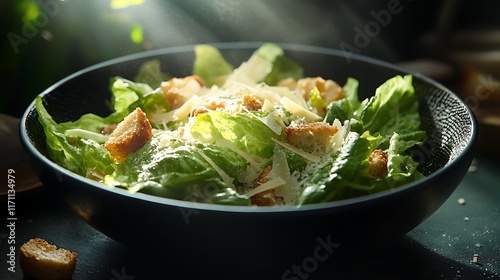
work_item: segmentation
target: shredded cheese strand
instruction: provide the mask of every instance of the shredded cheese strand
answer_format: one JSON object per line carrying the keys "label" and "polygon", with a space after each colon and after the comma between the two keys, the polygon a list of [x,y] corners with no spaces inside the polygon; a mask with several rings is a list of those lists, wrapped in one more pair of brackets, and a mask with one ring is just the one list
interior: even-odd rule
{"label": "shredded cheese strand", "polygon": [[259,193],[272,189],[276,188],[285,184],[285,181],[281,178],[278,177],[260,185],[257,187],[247,192],[244,196],[249,197],[251,197]]}
{"label": "shredded cheese strand", "polygon": [[232,151],[236,153],[242,157],[247,161],[254,167],[260,170],[262,166],[258,162],[251,158],[252,157],[248,154],[239,149],[235,144],[228,140],[224,138],[216,140],[216,144],[217,146],[226,147]]}
{"label": "shredded cheese strand", "polygon": [[69,129],[64,132],[65,136],[68,137],[79,137],[87,139],[92,139],[99,143],[102,143],[106,142],[109,138],[109,136],[83,129],[77,128],[73,129]]}
{"label": "shredded cheese strand", "polygon": [[142,190],[143,185],[141,184],[137,184],[128,189],[129,193],[137,193],[141,188]]}
{"label": "shredded cheese strand", "polygon": [[229,187],[234,190],[236,190],[234,184],[232,183],[233,179],[223,170],[214,162],[200,150],[196,151],[208,162],[221,177],[225,184]]}
{"label": "shredded cheese strand", "polygon": [[317,163],[321,161],[321,159],[320,157],[310,153],[308,153],[300,149],[294,147],[286,143],[281,142],[273,138],[272,140],[276,143],[289,150],[299,155],[305,159],[314,163]]}
{"label": "shredded cheese strand", "polygon": [[292,100],[289,98],[285,96],[280,99],[280,103],[291,113],[295,116],[300,117],[304,117],[307,122],[311,122],[318,121],[322,119],[322,117],[312,112],[296,103]]}

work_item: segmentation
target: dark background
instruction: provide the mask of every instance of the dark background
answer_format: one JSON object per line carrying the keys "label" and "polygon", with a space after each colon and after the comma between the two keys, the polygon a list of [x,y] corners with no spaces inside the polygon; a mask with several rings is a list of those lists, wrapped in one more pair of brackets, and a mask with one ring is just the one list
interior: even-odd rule
{"label": "dark background", "polygon": [[181,1],[137,0],[88,0],[84,1],[66,0],[20,0],[14,1],[0,0],[1,39],[0,56],[0,112],[20,117],[34,97],[52,84],[72,73],[88,66],[113,58],[137,52],[164,47],[226,41],[253,41],[298,43],[339,49],[343,43],[356,47],[356,28],[363,30],[374,19],[373,14],[387,9],[388,5],[399,3],[400,12],[392,15],[386,26],[380,26],[358,52],[362,54],[392,62],[404,61],[430,56],[429,48],[422,47],[422,38],[431,33],[446,41],[446,34],[456,30],[499,27],[497,1],[418,1],[414,0],[352,1],[276,1],[217,0],[211,1],[185,0]]}

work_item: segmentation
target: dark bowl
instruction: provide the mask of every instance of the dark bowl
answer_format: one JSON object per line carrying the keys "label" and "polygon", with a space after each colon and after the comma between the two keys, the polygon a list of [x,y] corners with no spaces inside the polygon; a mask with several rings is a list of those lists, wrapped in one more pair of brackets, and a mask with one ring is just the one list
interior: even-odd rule
{"label": "dark bowl", "polygon": [[[255,269],[272,264],[279,271],[285,271],[293,264],[312,258],[317,261],[334,251],[337,246],[351,243],[380,241],[402,236],[434,213],[447,199],[464,177],[473,158],[478,135],[476,122],[472,113],[456,95],[443,86],[424,76],[384,62],[331,49],[291,44],[281,44],[287,55],[304,67],[306,76],[322,76],[343,83],[349,75],[359,80],[361,98],[371,96],[379,85],[395,75],[413,74],[414,85],[421,99],[422,128],[427,131],[429,138],[414,154],[422,172],[426,175],[424,179],[389,191],[341,201],[297,207],[252,207],[209,205],[175,200],[137,193],[131,194],[124,190],[111,188],[73,173],[57,165],[46,156],[45,135],[39,122],[34,103],[30,105],[22,119],[20,128],[21,138],[45,187],[58,196],[79,216],[102,233],[133,248],[152,249],[162,253],[163,258],[172,258],[185,263],[208,264],[211,269],[234,270]],[[109,112],[106,102],[110,97],[108,86],[110,77],[119,75],[132,80],[144,60],[160,59],[163,71],[176,76],[185,76],[191,74],[194,57],[194,45],[162,49],[131,55],[98,64],[78,72],[60,81],[42,93],[47,109],[57,122],[74,120],[83,114],[90,112],[105,116]],[[248,58],[261,43],[224,43],[214,44],[235,67]]]}

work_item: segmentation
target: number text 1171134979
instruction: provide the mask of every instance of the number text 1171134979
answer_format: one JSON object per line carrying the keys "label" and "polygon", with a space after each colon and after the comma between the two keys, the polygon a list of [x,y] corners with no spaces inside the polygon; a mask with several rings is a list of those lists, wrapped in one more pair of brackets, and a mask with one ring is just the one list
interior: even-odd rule
{"label": "number text 1171134979", "polygon": [[8,267],[7,269],[11,272],[15,272],[16,262],[16,219],[15,197],[16,193],[15,191],[16,183],[15,169],[7,169],[7,184],[8,188],[7,203],[7,214],[6,226],[9,232],[8,237],[8,244],[7,261]]}

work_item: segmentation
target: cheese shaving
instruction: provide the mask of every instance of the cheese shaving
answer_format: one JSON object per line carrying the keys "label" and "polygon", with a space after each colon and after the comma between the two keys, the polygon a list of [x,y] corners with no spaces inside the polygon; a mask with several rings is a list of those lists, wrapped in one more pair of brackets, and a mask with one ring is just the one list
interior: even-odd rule
{"label": "cheese shaving", "polygon": [[226,186],[230,187],[231,189],[236,190],[236,189],[233,183],[233,179],[223,170],[211,159],[207,156],[200,150],[198,152],[212,167],[217,172],[224,182]]}
{"label": "cheese shaving", "polygon": [[285,182],[282,178],[280,178],[278,177],[260,185],[257,187],[244,194],[247,197],[251,197],[259,193],[276,188],[286,183]]}
{"label": "cheese shaving", "polygon": [[[221,147],[225,147],[231,150],[241,156],[253,166],[260,169],[261,168],[261,164],[260,164],[255,160],[252,157],[252,156],[247,153],[244,152],[235,145],[235,144],[228,140],[223,138],[224,139],[218,139],[216,142],[217,145]],[[254,155],[254,157],[258,157],[256,156]]]}
{"label": "cheese shaving", "polygon": [[295,116],[299,117],[300,118],[304,118],[307,122],[311,122],[318,121],[322,119],[322,117],[308,110],[308,109],[301,106],[287,97],[283,97],[280,99],[280,103],[291,113]]}
{"label": "cheese shaving", "polygon": [[316,163],[320,162],[321,158],[320,157],[310,153],[308,153],[302,150],[292,146],[286,143],[278,141],[279,140],[273,139],[272,139],[274,142],[291,151],[294,153],[299,155],[305,159],[311,162]]}

